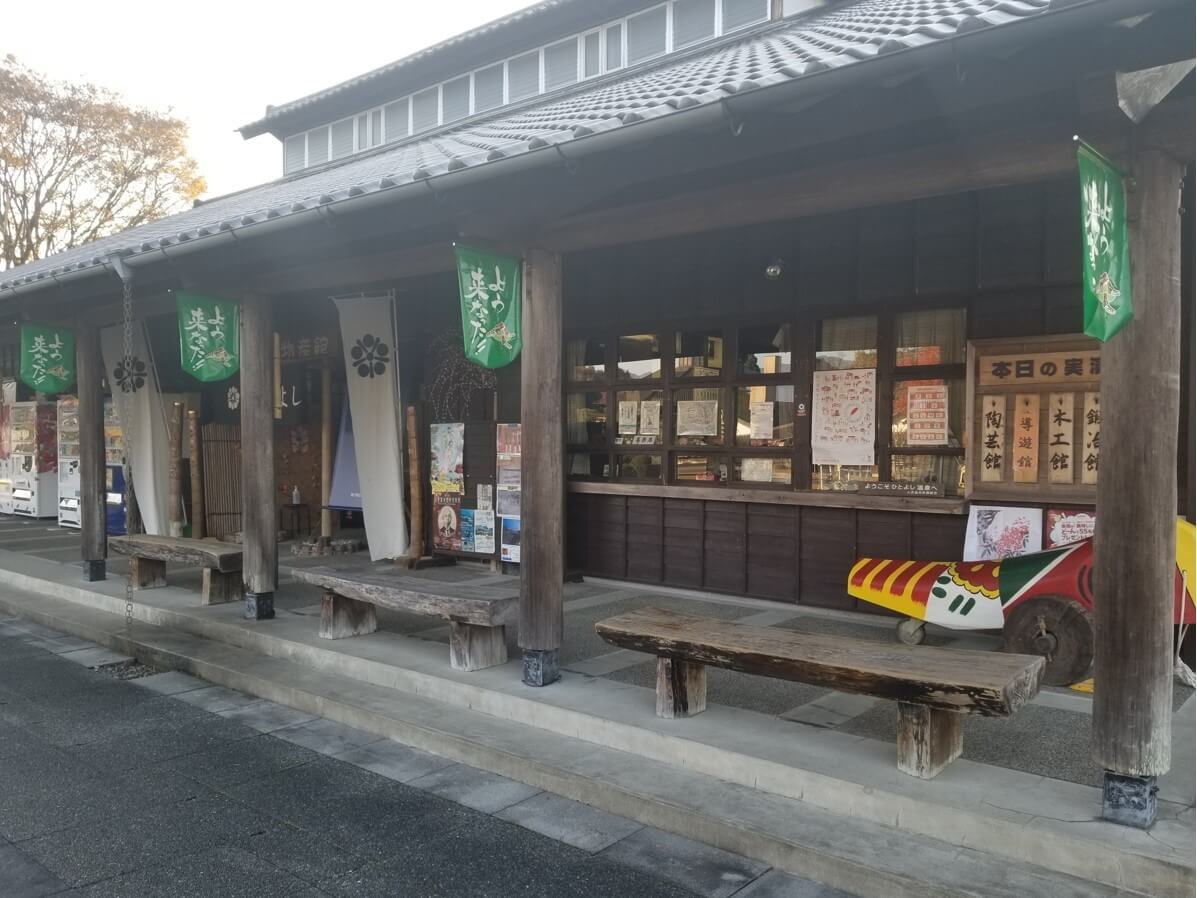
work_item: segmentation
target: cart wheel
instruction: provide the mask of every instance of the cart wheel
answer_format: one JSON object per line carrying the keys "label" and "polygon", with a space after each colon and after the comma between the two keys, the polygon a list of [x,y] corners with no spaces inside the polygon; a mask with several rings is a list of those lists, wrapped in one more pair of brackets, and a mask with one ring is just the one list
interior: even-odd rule
{"label": "cart wheel", "polygon": [[1027,600],[1016,607],[1006,619],[1004,630],[1005,652],[1043,655],[1047,660],[1043,681],[1045,685],[1066,686],[1083,680],[1089,673],[1092,664],[1094,648],[1094,631],[1090,613],[1075,600],[1058,596],[1041,596]]}
{"label": "cart wheel", "polygon": [[908,618],[898,622],[896,630],[899,641],[904,644],[913,646],[920,645],[925,641],[926,635],[925,622]]}

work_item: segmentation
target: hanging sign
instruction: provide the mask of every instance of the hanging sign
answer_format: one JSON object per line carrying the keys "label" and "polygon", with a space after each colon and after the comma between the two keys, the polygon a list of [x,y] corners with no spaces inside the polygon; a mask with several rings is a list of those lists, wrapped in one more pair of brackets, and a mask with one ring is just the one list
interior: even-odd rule
{"label": "hanging sign", "polygon": [[56,393],[64,391],[74,383],[76,370],[75,337],[73,329],[29,323],[22,323],[20,327],[20,380],[33,390],[46,393]]}
{"label": "hanging sign", "polygon": [[1073,447],[1075,409],[1074,393],[1051,393],[1049,397],[1048,410],[1048,461],[1050,465],[1049,483],[1069,484],[1073,483],[1074,454]]}
{"label": "hanging sign", "polygon": [[1082,465],[1082,484],[1093,485],[1097,484],[1100,458],[1100,442],[1101,420],[1100,396],[1099,392],[1086,392],[1083,397],[1084,427],[1084,439],[1080,461]]}
{"label": "hanging sign", "polygon": [[239,371],[239,305],[235,302],[203,295],[178,292],[177,302],[181,365],[184,371],[202,382],[212,382],[224,380]]}
{"label": "hanging sign", "polygon": [[982,482],[1002,482],[1004,469],[1005,423],[1006,399],[1001,395],[988,395],[983,397],[981,438]]}
{"label": "hanging sign", "polygon": [[1122,176],[1115,166],[1083,142],[1077,141],[1077,148],[1081,193],[1083,255],[1084,333],[1103,341],[1108,340],[1133,318],[1131,273],[1126,227],[1125,193]]}
{"label": "hanging sign", "polygon": [[1013,478],[1015,483],[1037,483],[1039,479],[1039,448],[1040,398],[1039,394],[1018,394],[1015,398],[1015,420],[1012,444],[1013,454]]}
{"label": "hanging sign", "polygon": [[946,384],[910,384],[907,388],[907,431],[906,438],[908,446],[947,446],[949,437],[948,424],[948,388]]}
{"label": "hanging sign", "polygon": [[498,255],[455,244],[462,317],[464,353],[469,360],[485,368],[498,368],[510,364],[519,355],[522,345],[522,332],[520,311],[521,279],[521,259]]}

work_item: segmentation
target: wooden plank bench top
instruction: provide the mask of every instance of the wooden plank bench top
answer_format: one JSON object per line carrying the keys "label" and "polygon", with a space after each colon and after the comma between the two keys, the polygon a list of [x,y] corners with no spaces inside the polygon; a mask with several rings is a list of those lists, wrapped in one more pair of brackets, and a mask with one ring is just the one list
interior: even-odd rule
{"label": "wooden plank bench top", "polygon": [[377,628],[375,606],[441,618],[450,622],[450,665],[457,670],[473,671],[505,663],[507,659],[505,624],[518,612],[519,580],[513,577],[510,586],[472,586],[468,584],[440,582],[381,569],[351,569],[318,566],[292,568],[292,576],[297,580],[321,587],[324,591],[319,635],[324,638],[341,638],[373,633]]}
{"label": "wooden plank bench top", "polygon": [[220,541],[149,535],[111,536],[108,541],[110,547],[116,552],[127,556],[179,563],[209,568],[225,573],[241,571],[242,565],[242,549],[240,545],[225,543]]}
{"label": "wooden plank bench top", "polygon": [[1046,659],[1036,656],[883,643],[851,637],[818,634],[718,620],[646,607],[598,622],[595,630],[605,640],[617,646],[658,655],[657,714],[665,718],[687,717],[706,709],[706,665],[898,701],[898,765],[900,770],[924,778],[932,778],[962,752],[962,718],[967,714],[1007,718],[1038,693]]}

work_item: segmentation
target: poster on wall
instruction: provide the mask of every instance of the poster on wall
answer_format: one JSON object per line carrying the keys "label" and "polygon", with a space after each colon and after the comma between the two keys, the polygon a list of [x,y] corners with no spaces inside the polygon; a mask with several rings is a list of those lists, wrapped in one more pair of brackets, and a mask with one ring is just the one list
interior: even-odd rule
{"label": "poster on wall", "polygon": [[1041,510],[1035,508],[973,505],[970,510],[965,536],[963,561],[981,561],[998,560],[1040,551],[1043,541],[1043,516]]}
{"label": "poster on wall", "polygon": [[719,404],[718,400],[683,400],[676,403],[677,415],[676,431],[679,436],[714,436],[718,434],[718,414]]}
{"label": "poster on wall", "polygon": [[1094,513],[1090,511],[1049,508],[1045,513],[1046,520],[1045,535],[1045,548],[1054,548],[1085,540],[1093,537],[1095,533],[1096,518]]}
{"label": "poster on wall", "polygon": [[495,518],[493,510],[487,509],[476,509],[473,513],[473,552],[481,554],[493,554],[495,550]]}
{"label": "poster on wall", "polygon": [[520,563],[520,557],[521,519],[504,516],[501,520],[501,560],[505,562]]}
{"label": "poster on wall", "polygon": [[912,447],[939,446],[947,446],[949,434],[948,425],[948,388],[946,384],[910,384],[907,388],[907,430],[906,439],[907,445]]}
{"label": "poster on wall", "polygon": [[745,458],[742,463],[740,480],[747,482],[772,482],[773,476],[773,458]]}
{"label": "poster on wall", "polygon": [[661,432],[660,416],[661,406],[661,400],[647,400],[640,403],[640,435],[659,436]]}
{"label": "poster on wall", "polygon": [[473,553],[476,551],[475,546],[475,509],[460,509],[460,538],[462,551],[468,553]]}
{"label": "poster on wall", "polygon": [[751,441],[768,441],[774,438],[774,402],[770,401],[750,402],[750,432],[749,437]]}
{"label": "poster on wall", "polygon": [[431,436],[430,440],[432,491],[434,495],[440,494],[461,495],[464,491],[464,440],[465,426],[461,423],[431,424]]}
{"label": "poster on wall", "polygon": [[618,431],[620,435],[634,434],[638,433],[639,413],[639,402],[622,400],[618,404]]}
{"label": "poster on wall", "polygon": [[870,466],[874,464],[876,389],[876,369],[850,369],[846,370],[816,371],[813,376],[814,398],[811,444],[813,464]]}
{"label": "poster on wall", "polygon": [[458,496],[442,495],[434,497],[434,546],[438,549],[453,551],[461,551],[462,547],[461,526],[461,511]]}

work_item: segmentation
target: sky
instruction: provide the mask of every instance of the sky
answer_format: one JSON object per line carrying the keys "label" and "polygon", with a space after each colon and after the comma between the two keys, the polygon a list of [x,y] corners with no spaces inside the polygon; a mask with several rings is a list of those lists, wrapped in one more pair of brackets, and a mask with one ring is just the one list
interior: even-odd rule
{"label": "sky", "polygon": [[208,185],[207,197],[215,197],[279,177],[282,170],[280,142],[266,134],[245,142],[234,128],[262,117],[268,104],[282,104],[370,70],[530,4],[533,0],[455,0],[451,2],[338,0],[332,3],[215,0],[193,3],[132,0],[50,0],[44,3],[6,4],[0,42],[0,57],[11,54],[24,64],[57,80],[88,81],[120,93],[130,104],[171,111],[190,125],[189,149]]}

